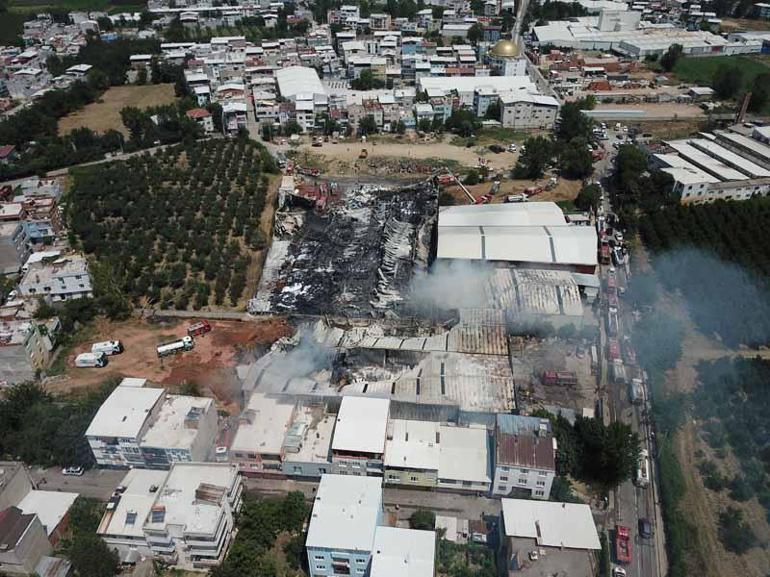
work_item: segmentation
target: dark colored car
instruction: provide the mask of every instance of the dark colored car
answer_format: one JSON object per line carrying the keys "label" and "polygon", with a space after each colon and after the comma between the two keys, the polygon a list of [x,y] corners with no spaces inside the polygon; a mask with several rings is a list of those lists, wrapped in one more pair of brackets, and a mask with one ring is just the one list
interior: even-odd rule
{"label": "dark colored car", "polygon": [[640,518],[638,522],[639,529],[639,533],[642,538],[648,539],[653,536],[653,529],[651,524],[649,520],[645,518]]}
{"label": "dark colored car", "polygon": [[493,144],[488,147],[490,151],[497,154],[501,153],[505,151],[505,148],[502,146],[497,144]]}

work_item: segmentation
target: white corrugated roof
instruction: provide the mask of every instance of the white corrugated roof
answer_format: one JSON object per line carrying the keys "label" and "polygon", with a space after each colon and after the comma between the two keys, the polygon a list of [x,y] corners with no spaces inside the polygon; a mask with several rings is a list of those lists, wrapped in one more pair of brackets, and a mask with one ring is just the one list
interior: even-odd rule
{"label": "white corrugated roof", "polygon": [[448,206],[439,208],[439,219],[438,223],[440,227],[459,226],[564,226],[568,224],[561,209],[553,202],[529,202],[524,203]]}
{"label": "white corrugated roof", "polygon": [[314,503],[306,540],[306,547],[346,550],[371,551],[378,522],[382,509],[382,481],[380,477],[330,475],[323,475],[319,484]]}
{"label": "white corrugated roof", "polygon": [[390,402],[388,399],[358,397],[354,396],[345,396],[342,400],[340,410],[338,414],[332,447],[333,450],[383,454],[384,450]]}
{"label": "white corrugated roof", "polygon": [[326,94],[324,87],[319,78],[318,74],[315,69],[307,67],[296,66],[292,66],[275,71],[275,77],[282,97],[291,99],[298,94]]}
{"label": "white corrugated roof", "polygon": [[86,436],[125,438],[136,438],[139,434],[152,409],[164,394],[164,389],[156,388],[143,388],[118,386],[103,403],[97,412],[86,432]]}
{"label": "white corrugated roof", "polygon": [[370,577],[434,577],[434,564],[436,536],[434,531],[427,531],[383,526],[376,529],[370,574]]}
{"label": "white corrugated roof", "polygon": [[590,549],[597,550],[601,548],[594,520],[589,505],[514,499],[502,499],[503,516],[506,536],[535,539],[539,546],[560,547],[571,549]]}

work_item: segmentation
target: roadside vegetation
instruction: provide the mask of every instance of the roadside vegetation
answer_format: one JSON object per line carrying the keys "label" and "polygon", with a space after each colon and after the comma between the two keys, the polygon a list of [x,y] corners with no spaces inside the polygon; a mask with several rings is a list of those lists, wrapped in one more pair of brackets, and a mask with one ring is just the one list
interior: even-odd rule
{"label": "roadside vegetation", "polygon": [[309,513],[308,507],[301,492],[291,492],[281,498],[256,498],[244,492],[243,499],[243,506],[237,520],[236,527],[237,533],[224,562],[211,570],[211,577],[241,577],[249,575],[272,577],[300,577],[306,574],[302,569],[305,563],[303,525]]}
{"label": "roadside vegetation", "polygon": [[97,411],[118,383],[118,379],[111,379],[84,394],[73,394],[62,396],[55,396],[48,392],[38,383],[23,383],[6,390],[0,400],[0,454],[4,460],[20,460],[30,465],[51,466],[70,466],[74,465],[89,466],[92,462],[92,454],[84,435],[86,430]]}
{"label": "roadside vegetation", "polygon": [[104,508],[103,503],[82,497],[78,497],[69,512],[68,535],[60,542],[57,553],[66,557],[71,561],[75,570],[80,577],[112,577],[118,573],[119,563],[118,554],[107,545],[96,533]]}
{"label": "roadside vegetation", "polygon": [[109,268],[115,286],[138,305],[159,303],[162,308],[187,309],[190,305],[196,310],[208,305],[237,305],[246,285],[246,273],[256,250],[263,248],[266,240],[259,228],[259,219],[265,206],[270,173],[276,171],[272,157],[259,145],[243,137],[233,140],[213,140],[176,146],[124,160],[73,170],[74,182],[68,198],[71,239],[100,265]]}

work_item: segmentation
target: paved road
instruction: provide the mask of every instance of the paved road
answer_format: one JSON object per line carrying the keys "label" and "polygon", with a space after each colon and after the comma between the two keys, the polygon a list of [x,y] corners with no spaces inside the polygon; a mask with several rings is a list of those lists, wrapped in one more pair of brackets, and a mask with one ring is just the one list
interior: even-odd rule
{"label": "paved road", "polygon": [[[656,469],[654,459],[650,459],[650,476],[653,482],[646,488],[636,487],[630,480],[623,484],[616,491],[614,497],[614,523],[629,527],[633,536],[633,562],[626,567],[628,577],[664,577],[667,571],[665,553],[664,532],[660,508]],[[638,433],[643,446],[651,456],[655,455],[654,446],[646,415],[648,407],[644,405],[631,405],[625,386],[611,384],[605,380],[611,418],[629,423],[634,431]],[[613,146],[617,139],[612,130],[608,130],[610,139],[604,143],[607,154],[605,158],[597,164],[597,178],[607,184],[615,152]],[[626,302],[621,301],[619,315],[620,322],[619,339],[630,334],[633,318]],[[641,518],[649,519],[653,527],[654,539],[642,539],[638,532],[638,520]],[[628,266],[617,268],[616,273],[619,288],[626,288],[631,281]],[[605,193],[605,197],[601,210],[604,215],[610,212],[609,194]],[[609,267],[602,267],[602,276],[605,277]]]}

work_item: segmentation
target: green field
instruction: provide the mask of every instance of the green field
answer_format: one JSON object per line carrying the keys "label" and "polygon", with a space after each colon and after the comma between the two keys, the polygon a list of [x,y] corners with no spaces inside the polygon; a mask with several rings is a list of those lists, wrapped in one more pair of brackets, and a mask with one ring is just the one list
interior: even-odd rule
{"label": "green field", "polygon": [[23,29],[23,23],[28,17],[24,14],[13,12],[6,12],[1,14],[0,15],[0,44],[6,45],[11,44],[15,44]]}
{"label": "green field", "polygon": [[723,56],[719,57],[681,58],[676,63],[673,72],[680,81],[710,87],[715,70],[724,64],[741,69],[743,73],[743,80],[744,88],[750,86],[756,76],[762,73],[770,72],[770,58],[763,56]]}

